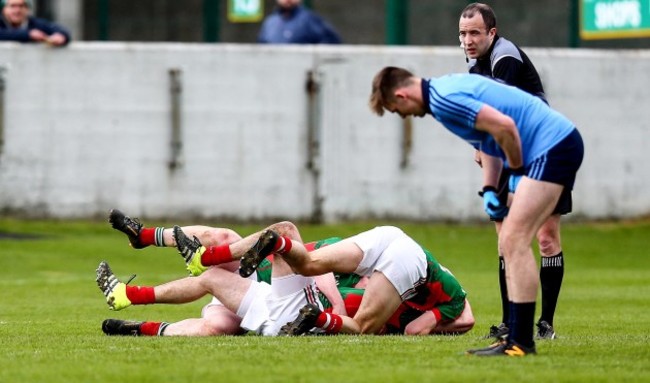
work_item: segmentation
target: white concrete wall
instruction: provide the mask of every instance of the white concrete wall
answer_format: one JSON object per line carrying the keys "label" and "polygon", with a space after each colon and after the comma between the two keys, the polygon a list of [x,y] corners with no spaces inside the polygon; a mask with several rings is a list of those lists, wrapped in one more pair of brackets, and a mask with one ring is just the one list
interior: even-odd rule
{"label": "white concrete wall", "polygon": [[[332,46],[328,47],[174,44],[73,43],[66,50],[6,43],[0,45],[0,66],[6,67],[4,145],[0,160],[0,211],[67,218],[104,215],[109,208],[118,206],[134,216],[151,217],[233,218],[239,220],[284,218],[307,219],[312,216],[321,197],[323,217],[328,221],[374,217],[425,220],[454,219],[485,219],[477,193],[482,184],[471,147],[449,133],[430,117],[414,120],[412,150],[407,167],[400,167],[402,121],[397,116],[375,117],[367,107],[371,78],[383,65],[401,65],[427,77],[466,70],[462,53],[456,48]],[[650,51],[586,51],[528,49],[545,82],[550,103],[576,122],[585,140],[586,156],[574,192],[574,215],[590,218],[631,217],[650,214],[650,167],[644,163],[643,149],[649,142]],[[308,169],[306,72],[315,69],[321,82],[319,101],[320,155],[317,159],[318,176]],[[171,130],[168,70],[182,69],[182,167],[169,169]]]}

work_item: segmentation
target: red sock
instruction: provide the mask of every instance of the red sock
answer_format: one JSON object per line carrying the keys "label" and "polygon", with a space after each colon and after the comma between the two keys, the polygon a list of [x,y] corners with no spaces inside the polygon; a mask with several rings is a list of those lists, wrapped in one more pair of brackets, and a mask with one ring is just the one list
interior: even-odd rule
{"label": "red sock", "polygon": [[276,243],[274,247],[272,252],[275,253],[282,254],[286,254],[290,251],[292,247],[292,243],[291,239],[285,236],[281,236],[280,239]]}
{"label": "red sock", "polygon": [[126,285],[126,293],[127,297],[133,305],[140,304],[150,304],[155,303],[155,298],[154,287],[138,286],[132,286]]}
{"label": "red sock", "polygon": [[201,262],[203,266],[219,265],[220,264],[229,262],[233,260],[229,245],[223,245],[221,246],[214,246],[208,247],[201,257]]}
{"label": "red sock", "polygon": [[319,316],[316,321],[316,327],[324,329],[326,333],[335,334],[339,333],[341,329],[343,324],[342,322],[342,318],[338,315],[330,313],[322,312]]}
{"label": "red sock", "polygon": [[139,235],[140,245],[145,246],[155,245],[155,234],[156,228],[142,228]]}
{"label": "red sock", "polygon": [[152,336],[157,336],[160,328],[163,322],[145,322],[140,325],[140,333],[141,335]]}

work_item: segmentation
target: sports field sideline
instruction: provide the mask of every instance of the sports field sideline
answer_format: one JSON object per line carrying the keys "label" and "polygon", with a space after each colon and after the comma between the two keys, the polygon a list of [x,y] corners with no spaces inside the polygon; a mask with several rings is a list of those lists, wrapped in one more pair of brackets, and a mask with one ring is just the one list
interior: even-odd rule
{"label": "sports field sideline", "polygon": [[[486,345],[481,338],[500,318],[494,228],[488,223],[479,225],[397,224],[424,246],[431,250],[441,263],[453,271],[468,292],[478,324],[470,333],[457,337],[411,337],[347,336],[286,338],[238,337],[197,338],[106,337],[99,329],[104,318],[174,321],[198,315],[206,300],[183,306],[137,306],[118,312],[109,311],[95,283],[95,269],[101,260],[108,260],[116,274],[124,280],[134,273],[138,275],[133,284],[151,285],[186,276],[182,259],[173,249],[130,249],[124,236],[110,228],[106,222],[26,221],[0,218],[0,382],[186,382],[190,381],[239,382],[469,382],[483,381],[650,382],[650,259],[648,255],[650,224],[648,220],[620,223],[563,223],[563,234],[566,270],[555,322],[558,339],[537,342],[538,355],[524,358],[477,358],[464,355],[464,349]],[[348,236],[386,221],[323,226],[299,225],[306,241],[332,236]],[[262,227],[233,225],[240,234],[248,234]],[[172,222],[146,222],[169,226]]]}

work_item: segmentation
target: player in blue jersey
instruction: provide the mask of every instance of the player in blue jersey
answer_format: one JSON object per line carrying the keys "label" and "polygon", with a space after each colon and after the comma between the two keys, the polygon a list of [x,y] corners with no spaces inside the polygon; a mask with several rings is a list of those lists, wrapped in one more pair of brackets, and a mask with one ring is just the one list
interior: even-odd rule
{"label": "player in blue jersey", "polygon": [[[531,244],[536,232],[552,213],[565,190],[572,190],[584,153],[582,138],[574,124],[540,99],[512,86],[508,86],[476,74],[454,74],[428,80],[415,76],[405,68],[385,67],[373,78],[370,108],[381,117],[386,110],[404,117],[430,114],[446,128],[485,154],[482,167],[485,179],[496,179],[503,165],[510,169],[509,188],[514,194],[508,214],[503,223],[499,237],[499,247],[504,254],[511,316],[508,338],[484,349],[470,350],[473,355],[505,355],[522,356],[536,352],[533,337],[535,306],[539,278]],[[501,207],[498,200],[493,202],[496,208]]]}
{"label": "player in blue jersey", "polygon": [[[459,38],[467,59],[470,73],[475,73],[500,80],[547,101],[541,79],[535,67],[524,51],[510,41],[497,34],[496,16],[491,7],[482,3],[471,3],[464,8],[459,19]],[[553,327],[553,321],[564,272],[564,256],[561,244],[560,227],[560,216],[572,212],[572,201],[570,191],[565,190],[553,214],[546,220],[537,233],[539,252],[542,258],[540,267],[541,303],[542,310],[537,325],[537,338],[555,339],[555,331]],[[484,180],[485,184],[481,193],[486,211],[495,225],[498,234],[503,219],[508,211],[507,206],[500,209],[491,209],[488,204],[496,198],[506,203],[508,196],[507,182],[509,177],[509,170],[504,168],[497,180]],[[501,338],[508,333],[507,324],[509,320],[509,305],[505,275],[505,265],[502,254],[499,254],[499,279],[502,307],[502,323],[491,327],[489,337]],[[476,162],[481,164],[480,152],[476,151]]]}

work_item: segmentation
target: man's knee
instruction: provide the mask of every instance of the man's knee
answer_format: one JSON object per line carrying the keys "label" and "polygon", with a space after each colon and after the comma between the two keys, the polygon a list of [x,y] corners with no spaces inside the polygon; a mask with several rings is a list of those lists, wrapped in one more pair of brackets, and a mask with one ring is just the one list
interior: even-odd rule
{"label": "man's knee", "polygon": [[365,310],[360,309],[353,318],[359,326],[361,334],[378,334],[383,327],[385,323],[380,319],[381,315],[376,315],[372,312]]}
{"label": "man's knee", "polygon": [[293,223],[289,221],[284,221],[273,224],[268,228],[272,230],[283,236],[289,237],[291,239],[295,239],[300,240],[300,235],[297,226]]}
{"label": "man's knee", "polygon": [[540,254],[543,256],[551,256],[555,255],[561,251],[561,245],[559,227],[559,222],[550,219],[537,231],[537,237]]}
{"label": "man's knee", "polygon": [[216,246],[223,245],[227,245],[237,241],[242,237],[232,230],[224,228],[212,228],[203,232],[202,237],[202,244],[205,246],[211,245]]}
{"label": "man's knee", "polygon": [[203,318],[202,329],[202,333],[209,336],[226,335],[235,335],[240,333],[241,329],[239,325],[241,320],[233,313],[229,311],[224,307],[220,306],[213,306],[208,308],[207,313]]}
{"label": "man's knee", "polygon": [[361,334],[378,334],[382,328],[383,327],[383,323],[379,323],[378,321],[374,320],[370,319],[372,320],[367,320],[359,323],[360,328],[361,330]]}

